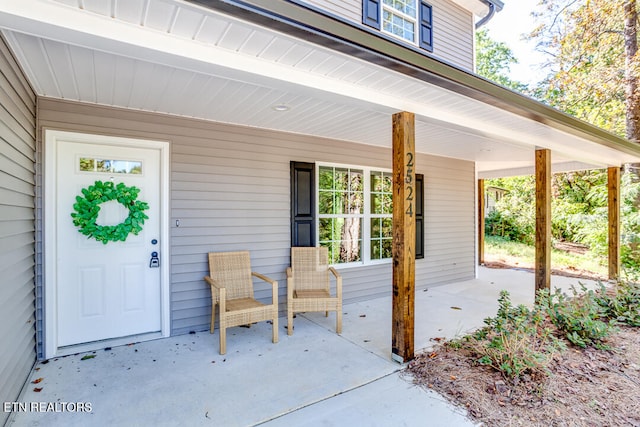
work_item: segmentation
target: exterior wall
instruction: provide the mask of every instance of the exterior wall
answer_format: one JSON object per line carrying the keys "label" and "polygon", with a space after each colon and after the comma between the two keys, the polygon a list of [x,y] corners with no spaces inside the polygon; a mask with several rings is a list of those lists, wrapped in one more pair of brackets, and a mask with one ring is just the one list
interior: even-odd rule
{"label": "exterior wall", "polygon": [[[35,361],[34,275],[35,257],[35,122],[36,99],[34,94],[4,41],[0,37],[0,344],[0,402],[16,401]],[[9,414],[0,411],[0,425],[4,424]]]}
{"label": "exterior wall", "polygon": [[[466,70],[474,71],[474,42],[475,26],[473,13],[448,0],[428,0],[427,2],[433,6],[433,43],[434,47],[433,56]],[[362,25],[362,0],[302,0],[306,3],[357,24]]]}
{"label": "exterior wall", "polygon": [[[318,160],[391,169],[391,150],[346,142],[142,112],[95,106],[41,98],[39,102],[39,122],[42,127],[171,141],[171,267],[171,308],[172,334],[208,329],[210,317],[210,292],[202,279],[208,270],[206,255],[208,251],[251,250],[252,269],[279,280],[281,311],[286,308],[286,290],[285,269],[290,263],[290,161],[314,162]],[[419,155],[416,173],[425,173],[426,258],[417,262],[417,287],[424,287],[474,277],[474,163]],[[344,302],[391,294],[391,263],[375,266],[343,268]],[[271,298],[268,289],[263,288],[256,294],[260,298]]]}
{"label": "exterior wall", "polygon": [[416,262],[416,288],[424,288],[426,284],[441,284],[470,279],[475,277],[475,220],[475,188],[476,184],[475,173],[475,165],[471,162],[447,158],[423,155],[417,155],[417,173],[425,173],[425,193],[424,197],[425,225],[425,263]]}
{"label": "exterior wall", "polygon": [[335,15],[356,23],[361,23],[362,19],[362,0],[302,0],[304,2]]}
{"label": "exterior wall", "polygon": [[474,71],[474,42],[475,26],[473,14],[450,1],[446,0],[429,0],[433,7],[433,18],[434,56],[445,61],[469,71]]}

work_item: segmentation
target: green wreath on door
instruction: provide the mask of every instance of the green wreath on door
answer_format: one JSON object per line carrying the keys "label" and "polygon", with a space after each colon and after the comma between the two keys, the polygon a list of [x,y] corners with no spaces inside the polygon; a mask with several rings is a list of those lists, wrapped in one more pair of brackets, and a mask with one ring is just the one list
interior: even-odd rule
{"label": "green wreath on door", "polygon": [[[145,202],[137,200],[140,189],[133,186],[129,187],[122,183],[115,184],[110,181],[97,181],[92,185],[81,190],[82,196],[78,195],[73,206],[74,211],[71,215],[74,224],[80,233],[105,244],[109,242],[125,241],[130,234],[138,235],[143,228],[144,222],[149,217],[143,212],[149,209],[149,205]],[[126,219],[118,225],[97,225],[101,204],[113,200],[117,201],[128,209],[129,213]]]}

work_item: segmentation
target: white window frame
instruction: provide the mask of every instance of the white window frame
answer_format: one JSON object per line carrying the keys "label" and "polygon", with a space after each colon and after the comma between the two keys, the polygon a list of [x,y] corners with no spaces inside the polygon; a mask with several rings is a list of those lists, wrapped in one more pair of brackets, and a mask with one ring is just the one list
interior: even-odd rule
{"label": "white window frame", "polygon": [[[384,3],[384,0],[380,0],[380,28],[383,33],[413,45],[419,45],[419,12],[420,14],[418,0],[412,0],[414,5],[415,16],[408,15]],[[396,15],[413,22],[414,30],[414,40],[409,40],[403,37],[397,35],[392,32],[385,30],[384,25],[384,14],[385,10],[389,11],[392,15]]]}
{"label": "white window frame", "polygon": [[392,262],[392,258],[376,259],[371,259],[371,222],[372,218],[379,218],[386,215],[376,214],[372,214],[371,209],[371,172],[375,172],[394,173],[391,169],[385,168],[346,164],[323,162],[316,162],[315,173],[315,194],[317,218],[315,226],[316,245],[319,245],[320,239],[320,220],[325,218],[344,217],[344,215],[321,214],[319,209],[320,205],[319,191],[320,183],[320,167],[344,168],[362,170],[364,179],[363,193],[363,214],[358,216],[363,218],[362,233],[361,260],[356,262],[342,263],[332,264],[337,268],[344,268],[371,265],[388,264]]}

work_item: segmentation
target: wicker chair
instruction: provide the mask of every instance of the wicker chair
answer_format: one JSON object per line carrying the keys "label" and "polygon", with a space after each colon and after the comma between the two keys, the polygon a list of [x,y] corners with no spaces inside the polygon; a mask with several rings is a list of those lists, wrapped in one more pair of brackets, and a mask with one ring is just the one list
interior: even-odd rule
{"label": "wicker chair", "polygon": [[[277,282],[261,274],[251,271],[250,262],[250,256],[248,251],[241,252],[208,253],[210,275],[203,278],[211,286],[212,306],[210,332],[214,333],[214,324],[216,305],[219,305],[220,354],[226,354],[226,328],[241,325],[248,325],[260,321],[272,320],[272,343],[278,343],[278,287]],[[272,288],[272,304],[264,304],[254,299],[252,275],[271,284]]]}
{"label": "wicker chair", "polygon": [[[295,312],[324,312],[327,317],[329,311],[336,311],[336,331],[339,335],[342,331],[342,277],[333,267],[328,266],[328,251],[326,247],[291,247],[291,267],[287,268],[287,308],[288,320],[287,331],[289,336],[293,334],[293,317]],[[336,289],[335,297],[330,295],[330,280],[329,271],[335,277]]]}

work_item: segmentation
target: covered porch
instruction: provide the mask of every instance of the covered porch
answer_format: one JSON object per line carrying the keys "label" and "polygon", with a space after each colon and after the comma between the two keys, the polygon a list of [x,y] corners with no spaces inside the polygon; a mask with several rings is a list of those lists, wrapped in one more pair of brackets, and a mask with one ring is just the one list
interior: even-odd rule
{"label": "covered porch", "polygon": [[[173,419],[192,413],[215,423],[224,413],[243,418],[258,413],[257,419],[240,419],[239,424],[263,422],[378,380],[400,369],[389,362],[392,323],[400,326],[393,333],[407,338],[399,345],[401,359],[410,359],[414,349],[426,348],[433,337],[448,336],[480,325],[483,317],[492,314],[498,290],[470,279],[478,274],[478,181],[498,173],[540,173],[541,234],[540,284],[548,277],[549,176],[551,172],[589,168],[611,168],[612,174],[624,163],[640,161],[640,145],[616,137],[452,65],[379,36],[364,27],[336,18],[298,1],[274,0],[222,1],[6,0],[0,8],[0,68],[4,76],[2,105],[12,113],[3,116],[7,170],[16,175],[11,183],[18,188],[6,199],[18,206],[4,230],[23,230],[4,239],[11,251],[5,272],[19,262],[26,279],[6,293],[7,320],[0,335],[9,343],[4,371],[12,373],[9,399],[17,395],[34,360],[54,359],[30,375],[24,401],[95,400],[94,418],[107,419],[135,414],[143,407],[147,416]],[[281,304],[292,239],[290,164],[296,162],[360,170],[362,174],[400,172],[392,162],[392,150],[401,144],[391,117],[405,116],[402,140],[412,142],[403,157],[416,157],[412,173],[424,175],[424,257],[399,278],[410,285],[395,311],[410,313],[406,318],[391,315],[392,263],[388,256],[344,268],[346,315],[343,337],[311,334],[303,340],[305,328],[322,329],[323,318],[300,321],[296,335],[272,347],[257,328],[236,332],[249,335],[234,354],[234,337],[230,337],[227,361],[216,356],[215,336],[207,334],[212,300],[202,278],[207,272],[206,252],[250,249],[254,269],[279,281]],[[163,148],[157,174],[149,175],[158,195],[156,228],[151,228],[137,260],[147,274],[150,254],[159,253],[161,274],[152,297],[161,304],[150,311],[150,325],[142,330],[119,330],[109,336],[127,343],[132,335],[172,336],[169,340],[97,351],[95,358],[80,362],[77,356],[59,357],[79,350],[73,345],[101,345],[104,336],[77,337],[79,321],[72,319],[59,329],[59,315],[79,299],[58,297],[58,283],[70,283],[58,271],[77,265],[74,259],[58,262],[60,229],[79,239],[68,214],[79,188],[65,188],[68,203],[52,195],[62,177],[50,171],[73,170],[55,159],[80,159],[80,152],[65,155],[46,135],[50,131],[108,139],[113,146],[62,140],[69,149],[74,146],[124,149],[135,142],[148,155],[150,141]],[[73,387],[50,396],[48,383],[35,395],[29,382],[38,377],[59,378]],[[116,365],[100,368],[102,382],[92,382],[85,366],[96,366],[109,355],[125,372],[116,384]],[[200,348],[195,364],[169,356],[167,346],[182,348]],[[317,371],[322,375],[307,389],[290,380]],[[533,299],[534,281],[506,280]],[[431,296],[446,289],[453,301],[428,305]],[[188,404],[160,391],[190,391]],[[238,371],[228,372],[221,368],[233,360],[243,360]],[[130,367],[130,351],[150,358]],[[409,242],[412,238],[411,225],[395,225]],[[240,377],[236,395],[229,395],[231,376]],[[305,361],[306,354],[325,355],[330,348],[332,357]],[[272,378],[264,378],[265,365],[280,369]],[[265,409],[259,412],[249,394],[261,399]],[[60,330],[72,335],[68,341],[58,340]],[[101,160],[102,153],[89,152],[89,159]],[[411,251],[403,250],[403,259],[411,263]],[[613,223],[610,230],[614,239],[620,233]],[[104,251],[95,260],[109,260]],[[159,413],[159,405],[174,413]],[[136,155],[115,159],[136,160]],[[619,189],[611,184],[614,199]]]}
{"label": "covered porch", "polygon": [[[53,402],[90,403],[92,412],[14,412],[11,425],[81,426],[86,425],[214,425],[237,426],[260,425],[277,426],[300,425],[414,425],[428,419],[433,426],[473,426],[461,410],[446,403],[441,396],[415,387],[403,373],[403,366],[391,361],[391,296],[344,305],[344,334],[335,335],[333,318],[314,313],[298,316],[294,335],[290,337],[282,332],[279,344],[270,343],[270,325],[263,322],[248,328],[239,327],[229,330],[227,355],[221,356],[217,353],[217,333],[200,332],[62,357],[38,363],[30,378],[21,402]],[[434,338],[459,336],[482,325],[485,317],[495,315],[499,291],[509,290],[514,303],[532,304],[534,274],[526,271],[480,268],[477,279],[428,288],[416,294],[416,347],[425,351],[435,343]],[[578,284],[578,279],[553,275],[551,285],[565,289]],[[594,282],[581,281],[589,286]],[[82,360],[87,355],[96,357]]]}
{"label": "covered porch", "polygon": [[[402,272],[393,270],[395,290],[400,282],[410,285],[398,302],[394,319],[400,359],[411,359],[412,290],[474,277],[482,245],[477,180],[506,174],[535,173],[539,176],[538,288],[548,286],[550,254],[550,177],[552,172],[593,168],[610,168],[612,212],[618,213],[619,169],[622,164],[640,160],[640,146],[608,133],[421,52],[380,37],[359,25],[342,20],[297,1],[196,1],[122,2],[103,0],[87,3],[72,1],[6,1],[0,12],[3,39],[28,83],[21,87],[9,80],[17,99],[23,101],[32,87],[34,104],[18,109],[16,116],[33,118],[24,137],[34,144],[35,230],[35,319],[39,358],[62,354],[59,349],[78,342],[98,341],[103,336],[57,340],[57,282],[65,283],[56,269],[73,263],[57,261],[56,233],[61,232],[51,218],[68,216],[69,203],[57,205],[55,191],[62,178],[54,159],[73,157],[60,154],[46,132],[59,130],[80,135],[72,138],[88,139],[87,134],[161,143],[163,152],[156,181],[160,183],[159,247],[148,246],[146,253],[160,253],[161,317],[151,328],[165,336],[206,329],[211,301],[201,279],[207,269],[206,252],[250,249],[257,269],[282,282],[293,242],[289,170],[290,161],[368,170],[386,170],[400,176],[400,186],[417,174],[424,175],[424,221],[418,234],[424,237],[424,257],[411,265],[414,249],[406,245],[394,255],[393,265],[408,264]],[[346,302],[390,294],[391,258],[371,259],[365,243],[360,264],[344,269]],[[610,226],[612,247],[611,276],[617,276],[619,228],[614,214]],[[415,225],[394,220],[394,241],[412,242]],[[407,199],[394,190],[394,206],[400,209]],[[373,227],[363,226],[361,240],[366,243]],[[308,222],[318,228],[318,214]],[[122,331],[119,337],[141,332]],[[412,203],[403,212],[414,212]]]}

